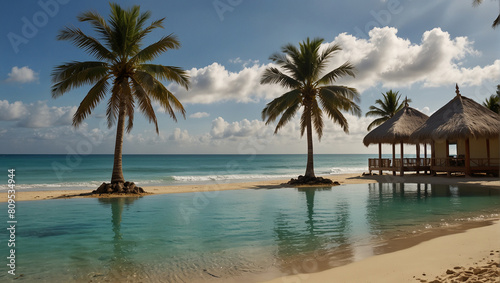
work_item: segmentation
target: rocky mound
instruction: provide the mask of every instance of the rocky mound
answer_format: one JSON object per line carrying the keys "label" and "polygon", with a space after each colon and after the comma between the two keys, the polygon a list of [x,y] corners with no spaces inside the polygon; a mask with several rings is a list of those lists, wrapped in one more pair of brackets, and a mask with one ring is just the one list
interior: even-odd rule
{"label": "rocky mound", "polygon": [[92,191],[92,194],[138,194],[145,193],[145,192],[141,187],[137,187],[133,182],[127,182],[123,183],[119,182],[120,183],[102,183],[96,190]]}
{"label": "rocky mound", "polygon": [[300,175],[297,179],[292,178],[289,182],[286,183],[289,185],[330,185],[334,186],[336,185],[340,185],[337,181],[333,181],[329,179],[321,177],[308,177]]}

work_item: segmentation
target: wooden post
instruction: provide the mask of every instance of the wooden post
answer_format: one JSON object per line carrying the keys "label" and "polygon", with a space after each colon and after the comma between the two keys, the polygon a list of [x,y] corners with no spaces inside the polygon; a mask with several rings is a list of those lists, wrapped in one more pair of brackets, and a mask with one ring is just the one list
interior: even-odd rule
{"label": "wooden post", "polygon": [[404,151],[403,146],[404,146],[403,142],[401,142],[400,151],[400,175],[403,176],[404,176],[404,170],[403,161]]}
{"label": "wooden post", "polygon": [[[427,166],[427,145],[428,144],[424,143],[424,166],[428,167]],[[424,174],[427,175],[427,170],[426,171],[425,169]]]}
{"label": "wooden post", "polygon": [[486,139],[486,143],[487,155],[487,166],[491,166],[490,161],[490,146],[489,139]]}
{"label": "wooden post", "polygon": [[451,171],[449,169],[450,165],[449,150],[449,142],[450,141],[446,140],[446,148],[445,153],[446,155],[445,164],[447,168],[447,175],[450,176],[451,176]]}
{"label": "wooden post", "polygon": [[396,159],[395,154],[395,143],[392,143],[392,166],[391,166],[393,170],[392,172],[394,177],[396,174],[395,163]]}
{"label": "wooden post", "polygon": [[466,176],[470,176],[471,175],[470,160],[470,145],[468,137],[465,141],[465,172]]}
{"label": "wooden post", "polygon": [[435,142],[433,139],[431,142],[431,160],[430,167],[431,175],[435,176],[436,175],[435,166],[435,156],[436,158],[435,149]]}
{"label": "wooden post", "polygon": [[[383,144],[379,143],[379,168],[383,167],[382,166],[382,145]],[[382,175],[382,171],[381,168],[379,171],[379,175]]]}
{"label": "wooden post", "polygon": [[417,143],[416,146],[416,156],[417,154],[416,160],[417,164],[416,165],[416,174],[419,175],[420,161],[420,144]]}

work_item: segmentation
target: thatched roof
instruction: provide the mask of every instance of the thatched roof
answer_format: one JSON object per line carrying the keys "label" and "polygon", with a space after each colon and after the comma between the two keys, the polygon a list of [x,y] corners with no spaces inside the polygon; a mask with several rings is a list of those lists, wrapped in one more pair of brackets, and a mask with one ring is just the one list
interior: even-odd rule
{"label": "thatched roof", "polygon": [[406,103],[406,106],[395,114],[395,115],[373,130],[366,135],[363,140],[364,145],[367,146],[373,143],[388,143],[390,144],[403,142],[404,143],[415,143],[410,139],[410,135],[428,119],[428,116],[415,109],[410,107]]}
{"label": "thatched roof", "polygon": [[471,138],[476,138],[485,137],[483,138],[498,137],[500,134],[500,115],[479,104],[471,99],[460,95],[457,85],[457,95],[449,102],[437,111],[420,127],[411,135],[411,138],[419,141],[444,140],[451,140]]}

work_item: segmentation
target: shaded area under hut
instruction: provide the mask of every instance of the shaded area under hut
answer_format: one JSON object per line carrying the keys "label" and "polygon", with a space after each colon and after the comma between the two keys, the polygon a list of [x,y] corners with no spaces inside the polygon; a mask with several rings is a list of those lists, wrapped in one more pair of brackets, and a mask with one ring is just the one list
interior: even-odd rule
{"label": "shaded area under hut", "polygon": [[[415,142],[410,138],[411,134],[425,122],[430,117],[411,107],[405,101],[405,107],[399,111],[392,117],[366,135],[363,140],[365,146],[372,144],[378,144],[379,158],[371,159],[368,160],[369,170],[371,175],[372,170],[378,170],[380,175],[384,170],[392,171],[394,176],[398,170],[403,176],[405,171],[416,171],[417,175],[421,171],[426,171],[430,170],[430,160],[427,156],[427,147],[424,142],[424,158],[420,158],[420,143]],[[404,144],[416,144],[416,158],[404,158]],[[382,144],[392,144],[392,159],[386,158],[382,158]],[[396,144],[400,144],[400,158],[396,160],[395,148]]]}

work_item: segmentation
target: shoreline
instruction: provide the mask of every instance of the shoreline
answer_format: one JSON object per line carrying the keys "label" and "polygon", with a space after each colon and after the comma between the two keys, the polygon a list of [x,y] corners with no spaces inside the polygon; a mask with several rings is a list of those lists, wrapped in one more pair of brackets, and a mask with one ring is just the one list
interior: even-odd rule
{"label": "shoreline", "polygon": [[500,237],[500,220],[493,220],[485,226],[472,228],[423,241],[413,246],[392,252],[375,255],[349,264],[314,273],[304,273],[279,277],[271,280],[260,282],[271,283],[296,282],[359,282],[382,283],[417,282],[459,282],[450,280],[461,278],[460,283],[467,277],[482,276],[482,279],[488,278],[492,281],[481,281],[474,279],[469,282],[497,282],[500,275],[500,270],[499,266],[500,256],[498,241]]}
{"label": "shoreline", "polygon": [[[55,199],[80,198],[99,198],[122,197],[133,197],[162,194],[181,193],[189,193],[217,191],[249,189],[270,189],[288,187],[295,187],[284,184],[290,179],[274,179],[249,182],[240,182],[224,181],[200,184],[191,184],[156,186],[146,186],[142,188],[148,193],[139,195],[134,194],[122,195],[93,195],[88,193],[97,188],[73,190],[50,190],[30,191],[16,190],[16,201],[29,201]],[[454,177],[407,174],[403,176],[381,175],[363,176],[359,173],[353,173],[351,174],[327,175],[320,176],[337,181],[342,185],[349,184],[388,183],[420,183],[441,184],[456,185],[465,184],[487,186],[494,187],[500,189],[500,179],[489,177]],[[7,202],[7,191],[0,192],[0,203]]]}

